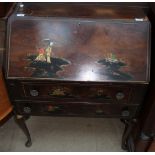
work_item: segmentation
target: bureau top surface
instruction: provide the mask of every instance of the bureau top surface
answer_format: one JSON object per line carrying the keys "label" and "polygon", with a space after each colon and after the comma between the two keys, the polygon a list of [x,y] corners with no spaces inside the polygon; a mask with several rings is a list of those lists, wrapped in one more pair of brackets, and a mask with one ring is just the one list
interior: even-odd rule
{"label": "bureau top surface", "polygon": [[[130,82],[149,82],[149,57],[150,39],[149,41],[150,27],[147,18],[141,21],[131,20],[126,20],[122,21],[116,19],[130,17],[142,17],[140,12],[136,11],[126,10],[121,11],[119,8],[107,7],[105,9],[99,5],[61,5],[55,4],[47,6],[47,4],[34,3],[33,5],[27,4],[24,9],[29,13],[31,9],[34,12],[30,15],[24,13],[24,16],[18,16],[18,11],[10,17],[8,23],[7,55],[6,72],[7,78],[23,79],[42,79],[74,81],[94,81],[105,82],[109,81],[111,82],[115,81]],[[110,20],[98,19],[93,17],[104,17],[105,16]],[[46,17],[39,17],[45,15],[45,12],[50,16]],[[86,16],[92,18],[77,18]],[[46,11],[42,8],[47,7]],[[70,18],[61,18],[65,16]],[[112,17],[117,20],[111,20]],[[80,7],[82,11],[78,10]]]}
{"label": "bureau top surface", "polygon": [[[24,6],[22,10],[23,13],[28,16],[48,17],[62,17],[81,18],[90,18],[97,19],[95,18],[114,19],[129,19],[142,18],[146,18],[146,16],[143,11],[143,10],[137,7],[125,6],[115,6],[106,5],[106,3],[23,3]],[[18,12],[20,10],[19,8]]]}

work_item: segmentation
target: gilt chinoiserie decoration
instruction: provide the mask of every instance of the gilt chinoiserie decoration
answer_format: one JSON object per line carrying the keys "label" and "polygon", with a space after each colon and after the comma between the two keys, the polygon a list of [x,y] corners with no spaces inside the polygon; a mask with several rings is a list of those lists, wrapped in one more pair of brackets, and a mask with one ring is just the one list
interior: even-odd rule
{"label": "gilt chinoiserie decoration", "polygon": [[26,68],[32,70],[33,72],[31,76],[34,77],[48,77],[55,78],[57,77],[56,72],[60,70],[64,70],[60,67],[69,64],[70,62],[62,58],[59,58],[53,57],[52,45],[53,47],[54,43],[49,39],[45,39],[43,40],[42,41],[42,45],[37,49],[37,53],[35,54],[29,54],[27,57],[28,62],[29,60],[29,65],[24,68]]}
{"label": "gilt chinoiserie decoration", "polygon": [[[108,21],[104,22],[104,20],[84,19],[79,21],[79,19],[57,19],[55,18],[46,20],[46,19],[35,18],[35,22],[32,17],[26,18],[28,17],[14,17],[10,27],[11,35],[9,39],[10,41],[9,58],[8,74],[7,76],[11,78],[16,77],[23,77],[50,78],[59,80],[84,81],[118,81],[147,81],[148,75],[147,69],[149,68],[148,63],[148,39],[149,26],[147,22],[142,23],[140,22],[132,22],[132,24],[121,23],[118,21]],[[141,57],[141,50],[145,55]],[[20,36],[20,42],[17,40]],[[142,59],[137,59],[139,56]]]}
{"label": "gilt chinoiserie decoration", "polygon": [[105,6],[97,3],[92,4],[72,3],[18,3],[15,9],[8,19],[7,28],[7,42],[6,59],[4,66],[5,77],[11,101],[14,107],[15,117],[18,124],[24,131],[28,139],[26,146],[31,146],[31,138],[28,130],[25,124],[25,120],[30,116],[65,116],[96,117],[109,117],[120,118],[126,125],[124,133],[122,137],[122,148],[129,149],[129,144],[133,144],[128,139],[131,130],[142,106],[149,82],[150,62],[150,22],[141,8]]}
{"label": "gilt chinoiserie decoration", "polygon": [[132,78],[132,76],[130,74],[123,72],[119,69],[121,69],[121,67],[126,66],[125,62],[122,61],[116,58],[116,57],[113,53],[109,53],[106,55],[110,55],[109,56],[103,59],[98,61],[98,63],[99,63],[103,65],[107,67],[106,68],[103,72],[103,74],[106,74],[113,79],[120,80],[131,80]]}

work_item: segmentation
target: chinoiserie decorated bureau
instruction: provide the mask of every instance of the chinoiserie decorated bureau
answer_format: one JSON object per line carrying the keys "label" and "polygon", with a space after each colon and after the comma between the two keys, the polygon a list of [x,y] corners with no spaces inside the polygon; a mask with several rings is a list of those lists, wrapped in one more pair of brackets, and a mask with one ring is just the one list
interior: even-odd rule
{"label": "chinoiserie decorated bureau", "polygon": [[6,58],[4,64],[4,71],[10,99],[14,107],[17,122],[24,131],[28,139],[26,145],[31,146],[31,140],[29,132],[25,124],[25,120],[30,116],[36,115],[43,116],[59,116],[106,117],[111,117],[120,118],[126,125],[122,140],[122,146],[124,149],[128,147],[128,136],[141,108],[147,89],[149,82],[150,54],[150,25],[148,19],[143,10],[139,8],[111,6],[103,6],[102,4],[70,3],[63,4],[61,3],[18,3],[8,19],[7,28],[7,47]]}

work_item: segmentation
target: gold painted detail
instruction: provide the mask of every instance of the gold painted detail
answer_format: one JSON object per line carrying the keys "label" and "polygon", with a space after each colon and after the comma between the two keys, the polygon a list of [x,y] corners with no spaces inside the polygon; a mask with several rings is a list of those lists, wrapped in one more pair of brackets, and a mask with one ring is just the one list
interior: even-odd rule
{"label": "gold painted detail", "polygon": [[104,92],[103,89],[99,89],[98,91],[97,89],[97,96],[102,96]]}
{"label": "gold painted detail", "polygon": [[70,90],[67,88],[61,87],[63,88],[57,88],[53,90],[52,91],[50,94],[52,96],[65,96],[70,94]]}
{"label": "gold painted detail", "polygon": [[108,95],[108,91],[107,93],[104,89],[100,88],[98,89],[92,89],[92,91],[90,92],[92,92],[90,96],[90,97],[94,97],[106,99],[112,99],[111,95],[109,93]]}

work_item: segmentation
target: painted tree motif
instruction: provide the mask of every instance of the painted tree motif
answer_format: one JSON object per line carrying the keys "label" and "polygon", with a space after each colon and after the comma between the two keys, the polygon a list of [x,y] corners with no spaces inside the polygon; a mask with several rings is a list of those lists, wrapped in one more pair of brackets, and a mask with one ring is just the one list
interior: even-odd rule
{"label": "painted tree motif", "polygon": [[63,70],[62,66],[70,64],[71,63],[67,60],[63,58],[54,57],[52,56],[53,54],[52,48],[54,45],[54,43],[49,39],[44,39],[42,42],[41,46],[36,50],[38,52],[35,54],[30,54],[27,56],[27,60],[30,62],[28,66],[25,68],[31,69],[33,70],[32,77],[42,77],[59,78],[56,73],[59,71]]}
{"label": "painted tree motif", "polygon": [[124,67],[125,65],[126,67],[126,63],[117,58],[115,54],[111,53],[107,56],[107,57],[98,61],[98,63],[102,64],[102,65],[106,66],[106,75],[107,75],[111,78],[115,80],[131,80],[132,78],[132,76],[128,73],[127,73],[120,71],[120,68]]}

